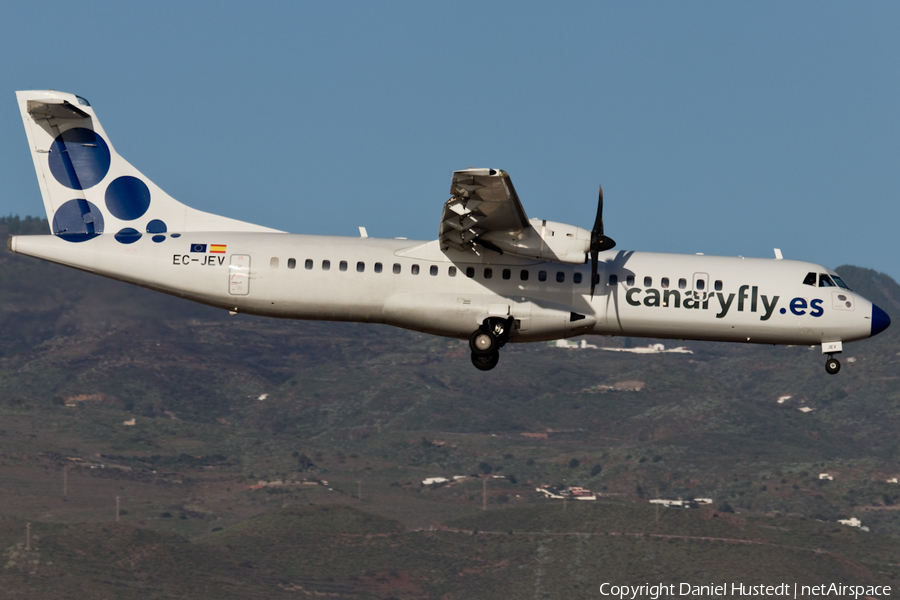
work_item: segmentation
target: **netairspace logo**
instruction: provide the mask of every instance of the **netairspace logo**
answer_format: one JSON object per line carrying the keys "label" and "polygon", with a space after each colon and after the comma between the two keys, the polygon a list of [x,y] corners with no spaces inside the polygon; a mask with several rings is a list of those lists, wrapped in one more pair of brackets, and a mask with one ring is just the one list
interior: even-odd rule
{"label": "netairspace logo", "polygon": [[601,596],[618,598],[622,600],[636,600],[640,598],[648,598],[652,600],[681,597],[717,597],[732,596],[736,597],[757,596],[789,598],[833,597],[852,598],[856,599],[868,597],[884,598],[891,596],[892,586],[871,586],[835,584],[805,585],[786,583],[775,585],[754,585],[739,583],[694,585],[685,582],[677,584],[646,584],[637,586],[603,583],[599,589]]}

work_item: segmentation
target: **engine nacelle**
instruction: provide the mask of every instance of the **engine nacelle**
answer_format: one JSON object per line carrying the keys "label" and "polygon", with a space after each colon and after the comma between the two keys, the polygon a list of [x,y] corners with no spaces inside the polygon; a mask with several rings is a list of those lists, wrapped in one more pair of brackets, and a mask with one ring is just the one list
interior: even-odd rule
{"label": "engine nacelle", "polygon": [[491,244],[505,253],[542,260],[574,264],[584,264],[590,247],[591,232],[583,228],[563,223],[537,219],[529,219],[530,227],[518,232],[498,232],[484,234],[481,239]]}

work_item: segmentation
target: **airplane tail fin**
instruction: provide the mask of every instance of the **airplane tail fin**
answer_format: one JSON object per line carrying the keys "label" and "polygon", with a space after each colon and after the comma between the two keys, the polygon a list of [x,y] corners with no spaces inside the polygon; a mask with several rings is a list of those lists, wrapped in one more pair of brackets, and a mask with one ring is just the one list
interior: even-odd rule
{"label": "airplane tail fin", "polygon": [[138,240],[145,233],[153,235],[154,241],[163,241],[165,232],[218,231],[278,231],[272,229],[192,209],[169,196],[116,152],[87,100],[76,95],[54,91],[18,91],[17,97],[52,233],[68,241],[81,242],[106,232],[111,233],[122,243],[130,243]]}

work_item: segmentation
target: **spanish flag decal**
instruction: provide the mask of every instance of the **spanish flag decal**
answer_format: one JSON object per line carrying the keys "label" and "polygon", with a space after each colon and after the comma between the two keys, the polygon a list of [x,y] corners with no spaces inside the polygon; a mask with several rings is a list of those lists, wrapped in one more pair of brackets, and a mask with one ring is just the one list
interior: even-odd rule
{"label": "spanish flag decal", "polygon": [[212,253],[219,253],[223,254],[226,253],[226,245],[222,245],[212,244],[211,243],[209,252]]}

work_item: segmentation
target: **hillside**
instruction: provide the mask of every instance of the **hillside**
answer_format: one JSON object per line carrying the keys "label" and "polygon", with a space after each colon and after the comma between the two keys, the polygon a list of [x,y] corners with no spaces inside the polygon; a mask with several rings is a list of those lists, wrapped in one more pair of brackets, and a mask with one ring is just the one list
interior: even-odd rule
{"label": "hillside", "polygon": [[[142,598],[149,597],[232,598],[281,598],[315,596],[342,598],[595,598],[601,583],[640,585],[652,582],[741,583],[748,585],[778,582],[809,584],[837,581],[845,585],[894,585],[900,551],[894,540],[844,527],[792,519],[743,518],[708,510],[664,509],[661,515],[648,507],[606,503],[573,504],[564,512],[548,505],[473,514],[427,531],[404,531],[400,523],[341,506],[295,506],[268,511],[237,525],[188,541],[179,535],[143,529],[127,524],[38,525],[27,551],[22,542],[5,550],[6,567],[0,574],[1,593],[10,597],[42,597]],[[8,538],[14,525],[7,521],[0,528]]]}
{"label": "hillside", "polygon": [[[28,520],[49,536],[140,536],[201,566],[227,550],[222,569],[262,587],[259,569],[239,568],[262,543],[273,544],[266,573],[284,573],[294,548],[319,548],[291,574],[298,586],[335,585],[333,593],[436,597],[468,588],[440,587],[468,572],[490,590],[514,584],[534,596],[536,571],[558,591],[567,577],[592,586],[603,571],[577,570],[571,564],[616,564],[618,555],[660,566],[636,571],[634,581],[696,572],[722,578],[736,576],[716,562],[717,552],[734,552],[734,561],[815,576],[834,572],[851,581],[894,576],[888,549],[900,533],[900,485],[886,481],[900,475],[900,379],[897,375],[900,328],[845,347],[840,375],[827,377],[819,349],[685,342],[693,354],[639,354],[535,345],[507,345],[500,365],[488,374],[471,369],[465,344],[381,326],[270,320],[228,313],[5,252],[0,252],[0,513],[8,538]],[[311,504],[363,510],[356,527],[377,527],[367,534],[326,519],[325,531],[300,531],[281,548],[274,544],[298,520],[280,512]],[[846,265],[837,269],[850,285],[894,316],[900,314],[900,285],[881,273]],[[594,508],[547,503],[533,489],[541,485],[582,485],[603,495]],[[696,548],[704,557],[699,571],[686,558],[699,542],[650,535],[741,538],[744,532],[775,546],[718,542]],[[712,497],[708,508],[665,512],[658,524],[648,498]],[[41,232],[45,221],[0,219],[0,232]],[[644,345],[656,340],[592,338],[600,346]],[[422,486],[422,478],[471,476],[450,485]],[[855,516],[872,530],[868,533],[834,524]],[[335,570],[330,583],[314,575],[318,559]],[[554,569],[533,570],[550,556],[568,556]],[[178,579],[177,565],[160,565],[160,579]],[[111,529],[117,495],[124,513]],[[725,516],[745,529],[722,530]],[[544,539],[533,535],[548,531],[572,535]],[[291,485],[250,487],[273,479]],[[828,550],[792,554],[785,547]],[[375,535],[359,549],[355,536]],[[596,531],[639,534],[596,537]],[[257,539],[265,526],[275,537]],[[414,531],[440,526],[444,533]],[[329,544],[309,541],[327,534]]]}

